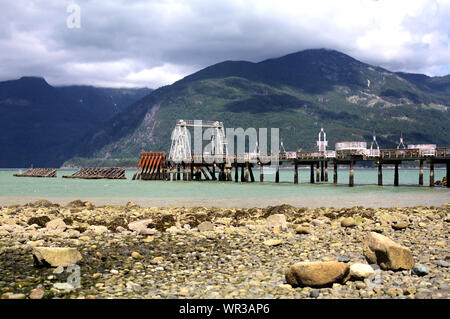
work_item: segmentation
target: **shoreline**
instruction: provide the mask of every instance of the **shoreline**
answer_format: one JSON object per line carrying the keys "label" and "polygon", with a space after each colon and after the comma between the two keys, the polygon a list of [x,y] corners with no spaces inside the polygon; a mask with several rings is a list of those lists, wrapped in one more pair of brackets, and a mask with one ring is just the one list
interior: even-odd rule
{"label": "shoreline", "polygon": [[[448,299],[450,290],[448,243],[450,203],[438,207],[378,208],[296,208],[287,204],[262,208],[168,207],[143,208],[131,202],[124,206],[98,206],[78,200],[63,206],[44,200],[37,202],[0,208],[0,294],[2,298],[71,298],[92,299],[115,298],[290,298],[346,299],[387,298],[414,299],[430,298]],[[333,280],[324,286],[317,287],[313,284],[299,287],[289,283],[286,271],[292,265],[299,262],[326,262],[347,269],[362,264],[372,269],[367,277],[349,277],[342,282]],[[413,262],[423,271],[419,275],[410,268],[391,270],[369,263],[363,245],[368,235],[374,233],[382,234],[412,253]],[[68,276],[63,267],[47,265],[36,267],[32,260],[42,248],[54,251],[71,249],[78,252],[80,257],[73,261],[80,269],[80,285],[75,287],[66,282]],[[59,263],[57,257],[49,262]]]}

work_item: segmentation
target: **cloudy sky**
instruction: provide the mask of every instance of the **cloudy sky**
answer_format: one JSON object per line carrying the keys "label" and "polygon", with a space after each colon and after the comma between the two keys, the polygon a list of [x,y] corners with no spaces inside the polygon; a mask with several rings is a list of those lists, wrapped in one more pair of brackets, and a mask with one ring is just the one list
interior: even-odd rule
{"label": "cloudy sky", "polygon": [[[430,75],[445,75],[450,73],[450,0],[304,0],[125,0],[41,0],[0,0],[0,80],[13,79],[26,75],[44,76],[51,85],[86,84],[100,86],[123,87],[145,86],[154,88],[171,83],[206,66],[225,60],[246,60],[255,62],[310,48],[327,48],[339,50],[364,62],[381,66],[396,71],[423,73]],[[76,4],[80,9],[80,25],[77,29],[77,12],[71,4]]]}

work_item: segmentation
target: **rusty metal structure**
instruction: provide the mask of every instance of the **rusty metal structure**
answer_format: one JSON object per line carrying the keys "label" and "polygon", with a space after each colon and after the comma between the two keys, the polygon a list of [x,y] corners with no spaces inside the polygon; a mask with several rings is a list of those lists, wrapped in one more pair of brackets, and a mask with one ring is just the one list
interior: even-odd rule
{"label": "rusty metal structure", "polygon": [[136,171],[131,180],[167,180],[169,175],[169,164],[167,154],[163,152],[142,152],[140,160]]}

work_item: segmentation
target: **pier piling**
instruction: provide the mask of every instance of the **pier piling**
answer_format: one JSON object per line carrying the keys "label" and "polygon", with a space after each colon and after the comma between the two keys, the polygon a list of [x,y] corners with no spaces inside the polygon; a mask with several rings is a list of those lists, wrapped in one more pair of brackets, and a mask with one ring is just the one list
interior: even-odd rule
{"label": "pier piling", "polygon": [[294,184],[298,184],[298,165],[299,164],[295,163],[294,170]]}
{"label": "pier piling", "polygon": [[325,161],[325,182],[328,182],[328,161]]}
{"label": "pier piling", "polygon": [[383,180],[382,169],[382,165],[380,162],[378,165],[378,185],[381,186],[383,185]]}
{"label": "pier piling", "polygon": [[337,163],[335,161],[334,165],[333,178],[333,184],[335,184],[336,185],[338,181]]}
{"label": "pier piling", "polygon": [[399,176],[398,165],[400,164],[396,163],[395,162],[394,177],[394,186],[399,186]]}
{"label": "pier piling", "polygon": [[420,160],[419,176],[419,185],[422,186],[423,184],[423,167],[424,165],[423,160]]}
{"label": "pier piling", "polygon": [[430,181],[430,185],[428,186],[433,187],[434,187],[434,163],[430,163],[430,175],[429,177]]}
{"label": "pier piling", "polygon": [[349,181],[349,186],[352,187],[354,186],[354,163],[352,160],[350,163]]}
{"label": "pier piling", "polygon": [[310,183],[313,184],[314,184],[314,164],[311,164],[310,169]]}

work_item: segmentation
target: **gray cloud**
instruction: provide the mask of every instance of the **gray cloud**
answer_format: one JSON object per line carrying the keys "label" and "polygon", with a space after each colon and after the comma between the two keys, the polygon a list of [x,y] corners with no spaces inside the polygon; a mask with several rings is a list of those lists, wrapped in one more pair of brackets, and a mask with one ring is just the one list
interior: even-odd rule
{"label": "gray cloud", "polygon": [[52,85],[89,84],[101,86],[146,86],[154,88],[171,83],[208,65],[226,60],[247,60],[255,62],[309,48],[333,48],[365,62],[385,67],[391,70],[440,75],[448,74],[450,69],[450,2],[434,0],[393,1],[389,0],[350,0],[342,1],[326,0],[306,1],[282,0],[212,1],[208,0],[162,1],[117,0],[113,1],[73,0],[81,9],[81,29],[69,29],[66,25],[67,7],[72,1],[51,0],[39,1],[17,0],[1,4],[0,17],[0,79],[5,80],[27,75],[43,75]]}

